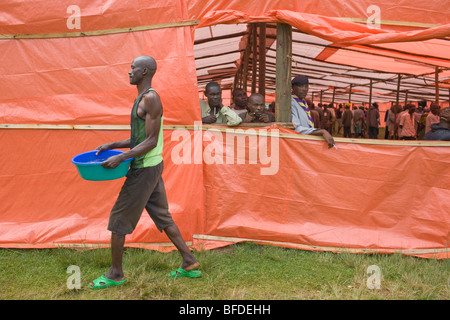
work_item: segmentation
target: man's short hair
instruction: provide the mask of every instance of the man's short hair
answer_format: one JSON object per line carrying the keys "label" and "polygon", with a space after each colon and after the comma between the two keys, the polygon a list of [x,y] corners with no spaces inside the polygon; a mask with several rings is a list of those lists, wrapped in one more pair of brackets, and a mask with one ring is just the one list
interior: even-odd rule
{"label": "man's short hair", "polygon": [[214,87],[219,87],[217,88],[221,89],[220,84],[216,82],[210,82],[206,85],[205,90],[205,92],[207,92],[209,88]]}
{"label": "man's short hair", "polygon": [[264,95],[263,95],[259,93],[252,93],[248,99],[248,100],[253,99],[257,97],[261,97],[260,98],[264,99]]}
{"label": "man's short hair", "polygon": [[246,93],[246,91],[242,88],[237,88],[232,91],[232,96],[235,97],[238,92],[242,92]]}

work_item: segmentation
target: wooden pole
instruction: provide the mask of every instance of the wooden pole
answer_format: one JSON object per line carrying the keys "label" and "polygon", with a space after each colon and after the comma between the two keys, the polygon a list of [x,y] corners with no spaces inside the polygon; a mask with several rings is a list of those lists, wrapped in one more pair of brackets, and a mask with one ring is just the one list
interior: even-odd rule
{"label": "wooden pole", "polygon": [[350,84],[349,96],[348,101],[350,104],[351,102],[352,88],[352,84]]}
{"label": "wooden pole", "polygon": [[370,87],[369,102],[369,108],[371,107],[372,103],[372,91],[373,81],[374,80],[370,79]]}
{"label": "wooden pole", "polygon": [[277,25],[276,59],[276,105],[275,109],[276,113],[276,121],[281,122],[290,122],[291,112],[291,76],[292,54],[292,28],[289,24],[279,23]]}
{"label": "wooden pole", "polygon": [[251,25],[253,30],[252,39],[252,93],[256,93],[257,81],[257,73],[258,67],[257,69],[258,57],[258,45],[257,41],[258,37],[257,24],[256,25],[255,23]]}
{"label": "wooden pole", "polygon": [[333,87],[333,90],[332,103],[334,107],[335,93],[336,89],[337,88]]}
{"label": "wooden pole", "polygon": [[245,51],[244,56],[244,62],[243,79],[243,83],[242,87],[247,93],[248,75],[248,70],[249,60],[251,45],[251,37],[252,31],[251,27],[249,27],[248,37]]}
{"label": "wooden pole", "polygon": [[435,101],[438,105],[439,103],[439,67],[436,67],[435,76]]}
{"label": "wooden pole", "polygon": [[262,94],[265,98],[265,82],[266,76],[265,78],[266,70],[266,24],[264,23],[259,23],[259,78],[259,86],[258,93]]}
{"label": "wooden pole", "polygon": [[398,76],[397,90],[396,97],[396,105],[399,105],[399,94],[400,88],[401,76],[399,73]]}
{"label": "wooden pole", "polygon": [[233,86],[233,91],[241,85],[242,71],[242,65],[240,65],[239,68],[237,68],[234,79]]}

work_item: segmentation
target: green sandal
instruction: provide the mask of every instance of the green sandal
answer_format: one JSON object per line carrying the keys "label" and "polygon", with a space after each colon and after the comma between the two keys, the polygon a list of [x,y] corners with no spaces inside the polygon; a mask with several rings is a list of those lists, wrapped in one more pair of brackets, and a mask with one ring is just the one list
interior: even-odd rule
{"label": "green sandal", "polygon": [[196,278],[201,276],[201,271],[197,270],[194,270],[186,271],[180,267],[176,270],[171,272],[167,275],[167,277],[172,278],[178,278],[183,277]]}
{"label": "green sandal", "polygon": [[126,282],[126,279],[124,279],[120,281],[115,281],[108,278],[104,275],[101,276],[93,281],[93,285],[89,284],[89,288],[94,289],[102,289],[106,288],[110,286],[117,286],[122,284]]}

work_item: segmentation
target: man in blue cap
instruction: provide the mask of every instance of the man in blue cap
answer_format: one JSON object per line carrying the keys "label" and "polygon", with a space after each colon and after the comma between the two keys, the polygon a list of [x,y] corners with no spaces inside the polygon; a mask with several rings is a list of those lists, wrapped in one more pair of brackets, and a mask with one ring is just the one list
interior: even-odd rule
{"label": "man in blue cap", "polygon": [[329,149],[334,146],[334,140],[330,133],[327,130],[323,129],[314,128],[313,120],[307,103],[305,99],[309,89],[309,80],[307,76],[302,75],[298,75],[293,79],[291,83],[292,87],[291,106],[291,122],[296,126],[295,131],[296,131],[302,134],[321,136],[327,141]]}

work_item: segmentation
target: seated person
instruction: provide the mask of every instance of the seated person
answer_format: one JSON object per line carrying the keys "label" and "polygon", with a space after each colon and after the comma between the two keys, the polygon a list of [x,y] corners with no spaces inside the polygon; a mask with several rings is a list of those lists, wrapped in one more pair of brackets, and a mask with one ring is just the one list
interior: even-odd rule
{"label": "seated person", "polygon": [[431,124],[431,130],[423,136],[423,140],[450,141],[450,107],[446,107],[440,111],[440,122],[438,123]]}
{"label": "seated person", "polygon": [[233,103],[230,107],[231,109],[243,118],[247,112],[247,107],[248,99],[247,94],[245,90],[241,88],[236,88],[232,93],[232,99]]}
{"label": "seated person", "polygon": [[247,107],[248,111],[245,115],[243,123],[256,122],[262,122],[266,123],[271,122],[275,122],[275,117],[269,112],[265,111],[265,100],[263,95],[258,93],[253,93],[249,98]]}
{"label": "seated person", "polygon": [[271,113],[275,116],[275,101],[272,101],[269,105],[268,111]]}
{"label": "seated person", "polygon": [[202,123],[206,124],[219,123],[225,123],[229,126],[235,126],[239,125],[242,121],[241,117],[228,107],[222,105],[222,91],[220,85],[216,82],[211,82],[206,85],[205,91],[205,95],[208,101],[200,100],[201,113],[202,119]]}
{"label": "seated person", "polygon": [[334,139],[328,131],[324,129],[317,129],[314,127],[313,120],[309,108],[305,99],[309,89],[309,78],[303,75],[299,75],[294,78],[291,83],[292,87],[291,106],[291,122],[296,126],[295,131],[302,134],[321,136],[327,141],[329,149],[334,145]]}

